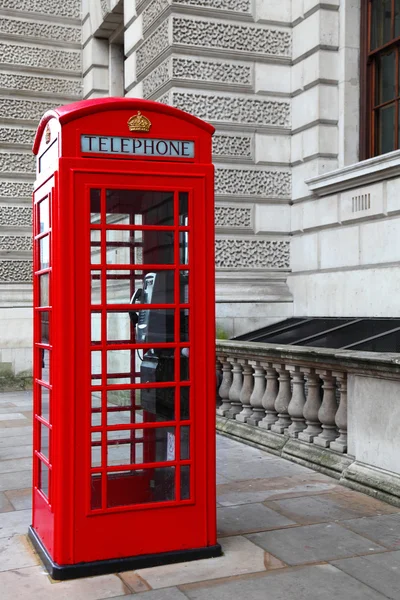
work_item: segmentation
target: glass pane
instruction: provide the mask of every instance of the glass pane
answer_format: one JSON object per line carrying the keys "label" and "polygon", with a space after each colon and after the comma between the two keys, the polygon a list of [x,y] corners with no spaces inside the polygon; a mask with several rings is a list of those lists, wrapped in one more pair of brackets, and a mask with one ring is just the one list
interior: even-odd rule
{"label": "glass pane", "polygon": [[48,499],[49,497],[49,469],[46,464],[39,460],[39,484],[38,486],[39,488]]}
{"label": "glass pane", "polygon": [[102,475],[99,473],[93,473],[91,476],[91,508],[92,510],[101,508],[102,504],[102,485],[101,487]]}
{"label": "glass pane", "polygon": [[135,327],[136,313],[127,311],[119,312],[111,312],[107,313],[107,341],[112,344],[117,344],[121,343],[132,344],[136,343]]}
{"label": "glass pane", "polygon": [[138,349],[129,350],[112,350],[107,352],[107,368],[108,375],[107,379],[109,384],[124,384],[166,382],[173,382],[175,379],[174,364],[174,348],[159,348],[151,350]]}
{"label": "glass pane", "polygon": [[101,466],[102,460],[101,461],[102,456],[101,447],[101,440],[102,434],[97,432],[91,434],[91,466],[92,468]]}
{"label": "glass pane", "polygon": [[40,349],[41,357],[41,380],[47,383],[50,383],[50,350]]}
{"label": "glass pane", "polygon": [[395,84],[396,54],[394,50],[379,56],[377,62],[377,94],[376,103],[380,104],[390,100],[394,99],[396,95]]}
{"label": "glass pane", "polygon": [[39,386],[40,402],[41,409],[39,413],[41,417],[47,421],[49,421],[50,413],[50,390],[42,386]]}
{"label": "glass pane", "polygon": [[180,341],[189,341],[189,310],[187,309],[181,309],[180,312]]}
{"label": "glass pane", "polygon": [[185,304],[189,303],[189,271],[185,271],[181,270],[180,273],[180,303]]}
{"label": "glass pane", "polygon": [[91,374],[92,382],[95,386],[100,384],[102,370],[101,353],[100,351],[95,351],[91,353]]}
{"label": "glass pane", "polygon": [[180,456],[181,460],[189,459],[190,457],[190,427],[188,426],[182,426],[180,429],[180,442],[181,446],[180,451]]}
{"label": "glass pane", "polygon": [[91,340],[92,344],[97,344],[101,343],[101,313],[96,312],[92,312],[91,315]]}
{"label": "glass pane", "polygon": [[101,302],[101,272],[99,271],[92,271],[91,274],[91,303],[94,304],[100,304]]}
{"label": "glass pane", "polygon": [[107,313],[107,340],[109,344],[132,343],[168,343],[174,341],[174,309],[150,309],[148,310],[111,312]]}
{"label": "glass pane", "polygon": [[185,265],[189,264],[189,233],[186,231],[181,231],[179,234],[179,262],[181,265]]}
{"label": "glass pane", "polygon": [[107,462],[108,466],[161,462],[170,461],[175,460],[175,428],[172,427],[168,428],[158,428],[134,429],[130,430],[109,432],[107,438]]}
{"label": "glass pane", "polygon": [[39,313],[40,323],[40,343],[47,344],[49,344],[49,312],[47,311],[43,311]]}
{"label": "glass pane", "polygon": [[182,226],[187,226],[188,224],[188,193],[186,192],[180,192],[179,195],[179,225]]}
{"label": "glass pane", "polygon": [[180,419],[183,420],[188,420],[190,417],[190,388],[188,387],[181,387],[180,390]]}
{"label": "glass pane", "polygon": [[110,507],[175,500],[175,467],[163,467],[161,468],[142,469],[126,472],[115,472],[107,474],[107,506]]}
{"label": "glass pane", "polygon": [[100,230],[93,230],[90,232],[91,246],[91,264],[99,264],[101,261],[101,251]]}
{"label": "glass pane", "polygon": [[107,223],[120,224],[170,226],[174,224],[174,196],[173,192],[161,192],[141,190],[109,190],[106,191],[106,219]]}
{"label": "glass pane", "polygon": [[174,233],[170,230],[108,230],[106,234],[106,242],[107,264],[123,265],[174,264]]}
{"label": "glass pane", "polygon": [[378,154],[383,154],[395,150],[395,129],[394,125],[395,117],[395,105],[393,104],[377,110],[377,120],[378,142]]}
{"label": "glass pane", "polygon": [[50,304],[49,291],[49,273],[48,273],[41,275],[39,278],[39,306],[43,306],[42,307],[51,305]]}
{"label": "glass pane", "polygon": [[188,381],[189,379],[189,352],[190,352],[189,348],[182,348],[180,352],[181,352],[180,361],[180,380],[183,381]]}
{"label": "glass pane", "polygon": [[101,195],[100,189],[90,189],[90,201],[91,219],[90,219],[92,223],[100,223],[101,217],[101,212],[100,208],[101,202],[100,203]]}
{"label": "glass pane", "polygon": [[107,300],[108,304],[129,304],[142,303],[169,304],[174,302],[174,270],[152,270],[151,272],[145,271],[124,270],[124,271],[107,271]]}
{"label": "glass pane", "polygon": [[47,235],[39,240],[40,263],[40,270],[49,268],[50,264],[50,250],[49,239],[50,239],[48,235]]}
{"label": "glass pane", "polygon": [[397,37],[400,35],[400,0],[395,0],[395,8],[394,25],[395,31],[394,36]]}
{"label": "glass pane", "polygon": [[49,447],[50,433],[49,428],[45,425],[41,423],[40,426],[40,452],[49,460],[50,460],[49,451]]}
{"label": "glass pane", "polygon": [[107,391],[107,420],[108,425],[154,422],[171,421],[175,419],[175,387],[164,387],[160,388],[151,388]]}
{"label": "glass pane", "polygon": [[180,466],[180,475],[181,479],[180,484],[181,487],[180,492],[180,499],[185,500],[190,498],[190,465]]}
{"label": "glass pane", "polygon": [[101,408],[102,404],[101,397],[101,391],[92,391],[91,396],[91,408],[92,412],[91,423],[92,427],[97,426],[101,426],[102,419]]}
{"label": "glass pane", "polygon": [[391,8],[392,0],[372,0],[371,21],[371,50],[375,49],[383,45],[392,39],[391,28]]}
{"label": "glass pane", "polygon": [[49,230],[50,226],[49,202],[49,197],[45,197],[39,204],[39,234]]}

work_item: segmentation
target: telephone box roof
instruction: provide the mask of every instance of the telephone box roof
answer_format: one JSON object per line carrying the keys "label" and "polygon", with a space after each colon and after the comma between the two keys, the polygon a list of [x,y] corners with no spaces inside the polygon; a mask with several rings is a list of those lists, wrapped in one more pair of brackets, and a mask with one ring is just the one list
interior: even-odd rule
{"label": "telephone box roof", "polygon": [[148,100],[137,98],[113,98],[109,97],[81,101],[61,106],[46,112],[41,119],[38,126],[33,146],[33,153],[37,155],[45,126],[50,119],[55,118],[63,125],[72,121],[93,113],[111,111],[121,109],[151,111],[165,114],[189,122],[212,135],[216,129],[212,125],[188,113],[174,107]]}

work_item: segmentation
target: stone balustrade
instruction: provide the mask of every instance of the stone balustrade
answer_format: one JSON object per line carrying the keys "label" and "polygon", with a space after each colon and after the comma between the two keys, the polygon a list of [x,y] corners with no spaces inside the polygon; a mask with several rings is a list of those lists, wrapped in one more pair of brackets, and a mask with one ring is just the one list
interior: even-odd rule
{"label": "stone balustrade", "polygon": [[400,468],[399,464],[400,440],[392,432],[394,423],[400,420],[400,354],[358,352],[234,341],[217,340],[217,429],[221,432],[328,474],[339,479],[348,486],[382,498],[400,506]]}

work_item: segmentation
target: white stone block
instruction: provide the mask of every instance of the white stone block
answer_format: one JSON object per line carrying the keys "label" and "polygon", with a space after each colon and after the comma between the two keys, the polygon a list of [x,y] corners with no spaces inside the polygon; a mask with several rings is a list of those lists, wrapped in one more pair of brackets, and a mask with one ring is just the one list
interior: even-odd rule
{"label": "white stone block", "polygon": [[290,230],[290,205],[279,205],[273,204],[265,205],[257,205],[256,203],[254,210],[254,230],[256,234],[260,233],[275,232],[288,233]]}
{"label": "white stone block", "polygon": [[390,180],[386,182],[387,214],[395,213],[400,211],[400,178],[396,178]]}
{"label": "white stone block", "polygon": [[277,0],[256,0],[255,7],[255,20],[272,21],[288,23],[291,22],[291,8],[292,0],[280,0],[278,3]]}
{"label": "white stone block", "polygon": [[318,236],[317,232],[312,234],[298,235],[292,238],[291,245],[291,268],[293,272],[300,271],[314,270],[318,269]]}
{"label": "white stone block", "polygon": [[359,265],[360,259],[359,226],[352,226],[354,227],[337,228],[330,230],[323,230],[319,232],[320,252],[320,269],[327,269],[338,268]]}
{"label": "white stone block", "polygon": [[136,16],[136,0],[125,0],[124,3],[124,23],[125,25]]}
{"label": "white stone block", "polygon": [[143,40],[143,22],[142,15],[138,15],[140,16],[132,22],[130,26],[126,30],[124,36],[124,49],[125,55],[129,54],[129,53],[137,44]]}
{"label": "white stone block", "polygon": [[[320,6],[321,3],[320,0],[302,0],[303,2],[303,14],[307,14],[310,11]],[[326,6],[328,5],[333,8],[338,7],[343,3],[343,0],[328,0],[323,3],[325,7]],[[299,0],[293,0],[293,4],[297,4],[295,3]]]}
{"label": "white stone block", "polygon": [[301,89],[310,86],[319,80],[339,81],[339,60],[338,53],[325,50],[319,50],[292,66],[292,92],[294,93]]}
{"label": "white stone block", "polygon": [[384,182],[378,183],[360,188],[356,188],[341,193],[340,202],[340,220],[344,222],[357,219],[361,219],[375,215],[383,215],[384,211]]}
{"label": "white stone block", "polygon": [[337,155],[338,151],[338,130],[336,125],[317,125],[301,132],[302,140],[302,159],[306,159],[317,155],[318,154],[330,154]]}
{"label": "white stone block", "polygon": [[303,161],[304,154],[303,145],[303,133],[301,130],[300,132],[293,134],[290,139],[291,147],[291,164],[295,164]]}
{"label": "white stone block", "polygon": [[339,47],[339,23],[337,11],[321,9],[313,13],[295,26],[293,30],[293,60],[297,59],[318,46]]}
{"label": "white stone block", "polygon": [[85,74],[90,67],[95,66],[101,66],[108,67],[109,56],[108,41],[103,39],[96,38],[92,38],[83,49],[83,73]]}
{"label": "white stone block", "polygon": [[291,68],[289,65],[277,64],[271,64],[255,63],[255,92],[270,92],[286,94],[290,94],[291,90]]}
{"label": "white stone block", "polygon": [[126,97],[133,98],[143,98],[143,86],[142,82],[140,82],[125,94]]}
{"label": "white stone block", "polygon": [[136,53],[132,53],[124,62],[124,85],[126,89],[134,83],[136,82]]}
{"label": "white stone block", "polygon": [[303,229],[326,227],[327,225],[338,224],[338,195],[334,195],[303,202]]}
{"label": "white stone block", "polygon": [[82,28],[82,43],[85,44],[92,34],[91,20],[90,17],[83,21]]}
{"label": "white stone block", "polygon": [[316,121],[321,120],[337,121],[338,117],[338,92],[337,87],[331,85],[319,84],[295,96],[292,101],[292,128],[294,131]]}
{"label": "white stone block", "polygon": [[256,134],[255,137],[255,163],[290,163],[291,158],[290,153],[290,149],[291,137],[284,135]]}
{"label": "white stone block", "polygon": [[361,264],[381,264],[395,262],[400,262],[400,216],[389,220],[379,221],[375,221],[371,223],[364,223],[360,225],[361,249]]}
{"label": "white stone block", "polygon": [[292,199],[296,200],[310,197],[312,194],[306,182],[309,178],[315,177],[320,174],[326,173],[337,168],[337,159],[331,158],[316,158],[292,167]]}
{"label": "white stone block", "polygon": [[303,203],[299,203],[291,206],[291,232],[297,232],[303,230]]}
{"label": "white stone block", "polygon": [[94,90],[98,91],[102,91],[104,94],[108,94],[109,86],[109,72],[108,68],[95,67],[87,72],[83,79],[83,93],[85,97]]}

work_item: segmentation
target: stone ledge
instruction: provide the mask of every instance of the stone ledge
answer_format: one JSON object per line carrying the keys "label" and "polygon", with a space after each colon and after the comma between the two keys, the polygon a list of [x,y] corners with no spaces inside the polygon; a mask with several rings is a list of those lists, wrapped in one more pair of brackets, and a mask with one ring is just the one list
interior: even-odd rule
{"label": "stone ledge", "polygon": [[353,457],[337,453],[330,450],[314,446],[286,436],[282,436],[260,428],[240,423],[232,419],[228,419],[217,415],[216,420],[217,432],[236,440],[261,449],[337,479],[345,486],[356,490],[396,506],[400,506],[400,476],[394,473],[355,461]]}

